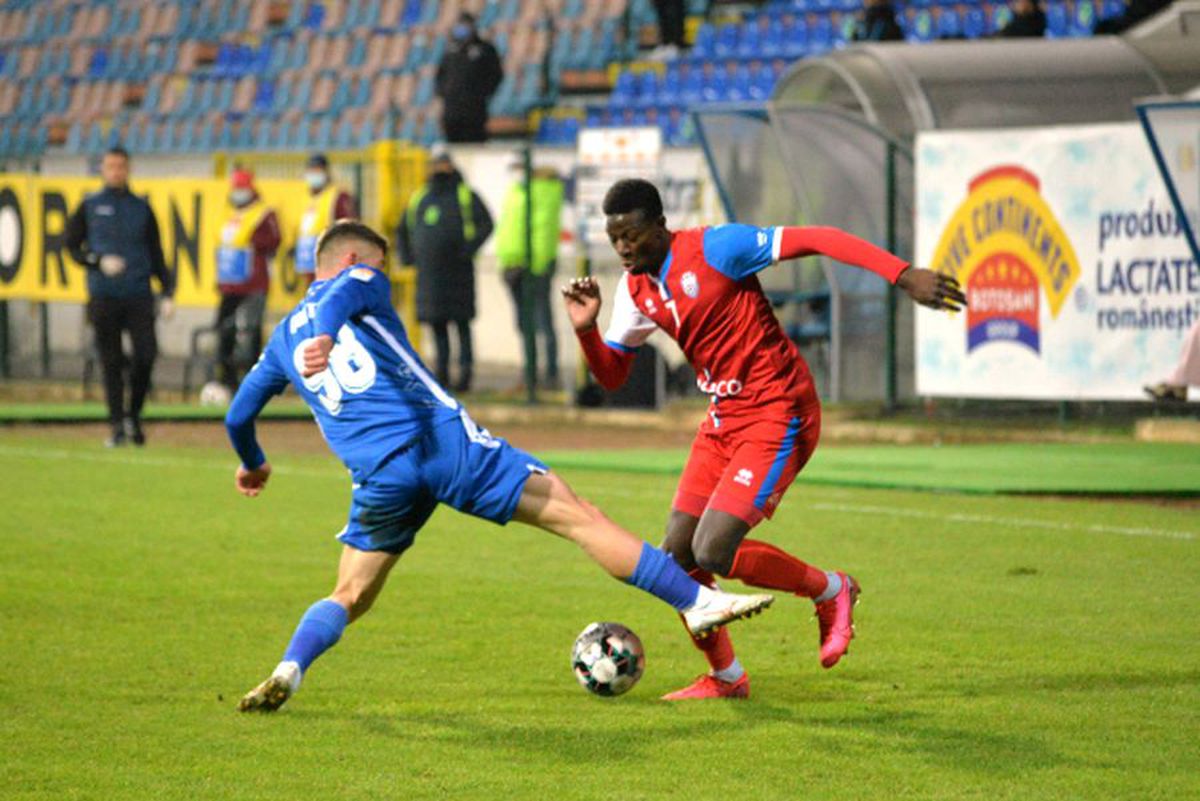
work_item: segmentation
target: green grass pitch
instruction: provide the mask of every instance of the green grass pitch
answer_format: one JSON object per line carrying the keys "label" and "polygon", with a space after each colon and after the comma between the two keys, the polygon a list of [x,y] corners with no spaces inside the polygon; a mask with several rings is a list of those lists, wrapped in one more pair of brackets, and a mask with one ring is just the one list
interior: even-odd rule
{"label": "green grass pitch", "polygon": [[[302,610],[330,590],[350,486],[336,462],[267,448],[278,471],[263,497],[247,501],[232,492],[233,460],[214,425],[213,447],[103,452],[91,442],[0,435],[0,799],[36,799],[721,799],[1190,799],[1200,797],[1200,517],[1195,510],[1128,503],[941,494],[797,484],[761,535],[822,566],[852,569],[864,585],[851,654],[832,672],[820,669],[809,605],[786,597],[764,616],[736,625],[733,638],[754,682],[751,701],[669,705],[656,700],[703,669],[674,615],[652,599],[607,578],[568,544],[519,527],[499,528],[442,509],[401,562],[375,609],[311,670],[300,693],[276,716],[240,716],[235,700],[273,668]],[[617,620],[637,631],[647,647],[647,673],[630,695],[597,699],[578,688],[567,665],[573,637],[587,622]],[[624,524],[657,542],[674,486],[672,475],[567,469],[567,479]]]}

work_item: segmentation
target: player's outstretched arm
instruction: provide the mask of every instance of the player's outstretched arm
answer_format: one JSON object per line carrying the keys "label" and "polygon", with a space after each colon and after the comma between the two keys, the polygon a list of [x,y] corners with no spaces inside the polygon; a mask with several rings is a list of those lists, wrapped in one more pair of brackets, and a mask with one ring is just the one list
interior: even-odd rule
{"label": "player's outstretched arm", "polygon": [[575,278],[561,290],[569,317],[591,371],[602,386],[611,391],[620,387],[628,379],[634,355],[610,347],[602,338],[597,327],[597,320],[602,301],[599,286],[593,277]]}
{"label": "player's outstretched arm", "polygon": [[226,429],[231,442],[241,461],[236,473],[235,484],[238,491],[249,497],[254,497],[261,491],[270,474],[270,467],[256,437],[255,420],[270,399],[281,392],[288,384],[288,377],[274,356],[273,346],[277,335],[273,335],[271,342],[264,351],[255,367],[248,373],[230,404],[225,420]]}

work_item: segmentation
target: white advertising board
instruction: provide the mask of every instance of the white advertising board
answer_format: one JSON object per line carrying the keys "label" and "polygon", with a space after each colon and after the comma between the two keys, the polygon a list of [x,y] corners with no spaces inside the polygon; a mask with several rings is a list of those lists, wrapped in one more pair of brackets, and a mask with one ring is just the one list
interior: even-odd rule
{"label": "white advertising board", "polygon": [[1189,328],[1200,321],[1200,270],[1191,253],[1140,126],[1133,123],[1085,127],[921,134],[917,142],[917,264],[956,276],[968,294],[969,310],[953,315],[919,309],[916,318],[917,392],[929,396],[1064,400],[1142,400],[1142,386],[1162,379],[1172,371]]}

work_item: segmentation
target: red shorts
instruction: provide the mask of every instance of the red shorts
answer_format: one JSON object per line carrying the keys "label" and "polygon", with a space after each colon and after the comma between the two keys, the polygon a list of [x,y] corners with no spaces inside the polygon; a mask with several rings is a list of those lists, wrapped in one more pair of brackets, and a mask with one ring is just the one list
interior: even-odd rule
{"label": "red shorts", "polygon": [[704,428],[698,434],[679,482],[673,505],[674,510],[698,517],[707,509],[715,509],[736,516],[752,526],[772,516],[783,494],[816,449],[820,428],[820,407],[816,406],[794,416],[755,420],[741,425],[724,417],[719,429]]}

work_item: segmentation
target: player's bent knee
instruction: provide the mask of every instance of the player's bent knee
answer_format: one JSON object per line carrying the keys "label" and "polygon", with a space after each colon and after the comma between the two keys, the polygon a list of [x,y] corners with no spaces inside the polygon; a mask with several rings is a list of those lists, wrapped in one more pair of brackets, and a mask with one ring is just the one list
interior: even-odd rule
{"label": "player's bent knee", "polygon": [[698,567],[710,573],[721,576],[727,576],[731,570],[734,554],[723,548],[702,547],[694,552],[695,563]]}

